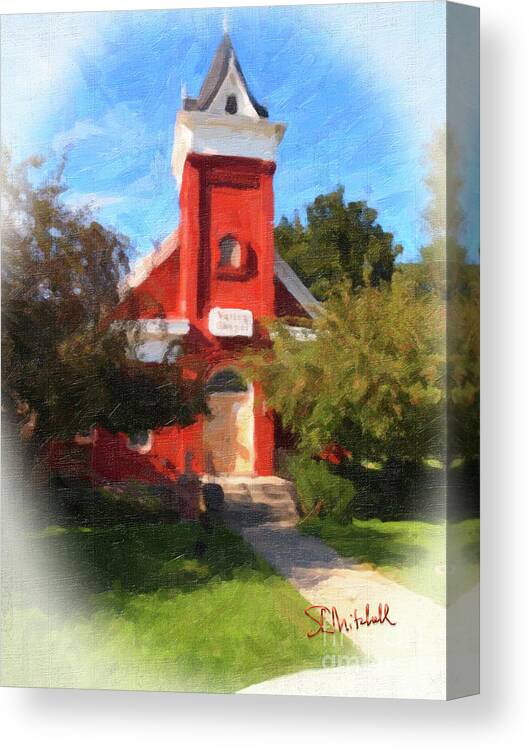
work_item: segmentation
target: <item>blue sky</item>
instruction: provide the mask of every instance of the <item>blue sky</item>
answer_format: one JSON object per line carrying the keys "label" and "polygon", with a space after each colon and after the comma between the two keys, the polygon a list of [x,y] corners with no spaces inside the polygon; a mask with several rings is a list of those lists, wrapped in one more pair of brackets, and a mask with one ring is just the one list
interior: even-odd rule
{"label": "blue sky", "polygon": [[[153,243],[169,234],[178,222],[178,194],[170,166],[175,116],[180,106],[181,85],[185,82],[189,96],[197,95],[222,34],[223,16],[227,15],[230,33],[246,78],[256,98],[268,107],[271,119],[286,122],[288,129],[280,147],[275,181],[276,217],[301,209],[317,195],[344,184],[347,200],[365,199],[379,211],[380,222],[405,246],[404,260],[414,260],[426,238],[422,213],[428,197],[423,184],[426,148],[445,119],[444,2],[355,5],[259,7],[248,8],[24,15],[2,17],[2,139],[19,159],[36,152],[52,157],[67,148],[69,156],[65,177],[70,189],[66,197],[73,205],[91,201],[101,218],[131,237],[139,254],[149,251]],[[470,215],[464,239],[475,258],[478,240],[468,227],[477,216],[478,157],[476,112],[469,111],[461,142],[466,211]]]}

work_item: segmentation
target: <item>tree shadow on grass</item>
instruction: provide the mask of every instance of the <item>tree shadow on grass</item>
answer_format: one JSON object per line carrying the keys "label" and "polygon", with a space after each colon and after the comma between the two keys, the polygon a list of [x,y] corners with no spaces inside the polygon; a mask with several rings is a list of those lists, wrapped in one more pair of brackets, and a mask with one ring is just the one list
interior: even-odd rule
{"label": "tree shadow on grass", "polygon": [[[179,523],[152,523],[120,524],[107,528],[51,529],[38,541],[46,547],[48,557],[61,572],[60,583],[83,593],[83,598],[105,591],[117,591],[141,594],[165,589],[174,592],[187,592],[216,580],[231,580],[246,571],[247,575],[253,573],[263,578],[272,573],[236,535],[217,525],[205,533],[198,522]],[[200,539],[202,553],[198,556],[196,550]]]}
{"label": "tree shadow on grass", "polygon": [[214,523],[205,528],[197,521],[180,522],[175,515],[165,511],[147,498],[140,504],[119,500],[115,503],[97,493],[70,491],[62,493],[61,502],[55,498],[40,529],[31,534],[30,544],[37,545],[43,559],[49,563],[50,570],[42,572],[43,585],[34,587],[33,593],[45,593],[51,587],[65,605],[74,601],[83,609],[91,609],[102,593],[107,592],[106,602],[112,608],[111,601],[118,603],[125,597],[158,592],[171,595],[193,591],[214,582],[254,577],[258,580],[264,580],[274,573],[271,568],[257,557],[241,538],[218,523]]}
{"label": "tree shadow on grass", "polygon": [[[11,580],[7,607],[12,614],[12,654],[22,654],[12,666],[11,684],[137,689],[228,692],[290,672],[321,666],[321,645],[306,637],[305,600],[245,544],[241,538],[219,524],[162,520],[144,507],[125,512],[122,503],[111,507],[107,514],[103,503],[89,512],[82,502],[73,508],[71,499],[62,506],[50,501],[31,530],[19,529],[20,542],[41,565],[30,566]],[[331,643],[331,653],[357,659],[352,643]]]}

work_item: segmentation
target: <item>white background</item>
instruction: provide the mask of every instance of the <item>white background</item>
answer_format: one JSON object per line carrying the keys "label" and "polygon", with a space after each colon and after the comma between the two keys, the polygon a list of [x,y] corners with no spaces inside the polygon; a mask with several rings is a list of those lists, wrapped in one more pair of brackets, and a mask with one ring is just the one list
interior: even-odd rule
{"label": "white background", "polygon": [[[470,748],[512,750],[529,746],[529,694],[527,683],[529,623],[527,566],[529,559],[527,469],[529,465],[527,430],[529,426],[527,350],[529,345],[527,306],[529,271],[529,192],[526,181],[529,174],[527,146],[529,75],[529,3],[525,0],[481,0],[482,48],[482,302],[483,365],[482,624],[482,695],[446,704],[414,701],[161,694],[90,691],[0,689],[0,742],[7,748],[38,746],[39,750],[123,746],[129,749],[168,747],[252,748],[315,747],[334,750],[414,748]],[[193,2],[74,0],[60,2],[0,0],[1,12],[89,10],[223,5],[218,2]]]}

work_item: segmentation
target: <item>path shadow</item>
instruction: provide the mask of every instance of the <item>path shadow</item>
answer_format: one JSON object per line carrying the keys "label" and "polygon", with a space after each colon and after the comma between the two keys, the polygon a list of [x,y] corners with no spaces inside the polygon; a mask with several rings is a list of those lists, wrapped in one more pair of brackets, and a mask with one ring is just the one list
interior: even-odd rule
{"label": "path shadow", "polygon": [[294,524],[282,524],[281,507],[274,506],[274,503],[254,502],[248,489],[244,488],[237,493],[230,493],[227,497],[223,519],[230,528],[241,534],[266,561],[283,576],[296,579],[299,584],[313,585],[321,583],[345,569],[353,569],[359,565],[377,567],[388,565],[400,566],[414,562],[419,563],[427,555],[426,550],[411,541],[404,542],[387,533],[353,524],[343,527],[336,525],[336,533],[342,535],[338,548],[344,551],[339,554],[333,546],[329,546],[326,539],[319,536],[317,525],[313,528],[307,523],[305,534]]}
{"label": "path shadow", "polygon": [[24,591],[24,604],[48,610],[50,597],[66,617],[72,605],[82,610],[119,608],[128,598],[143,594],[171,595],[190,592],[216,582],[256,576],[264,579],[271,575],[271,569],[254,555],[251,549],[238,535],[215,520],[206,527],[199,520],[182,522],[176,515],[148,508],[148,503],[139,508],[134,504],[127,510],[127,502],[105,503],[98,494],[90,491],[82,499],[69,488],[60,488],[59,499],[53,497],[48,508],[39,513],[39,522],[30,531],[22,530],[19,544],[30,546],[45,565],[36,568],[19,585],[14,581],[14,593]]}

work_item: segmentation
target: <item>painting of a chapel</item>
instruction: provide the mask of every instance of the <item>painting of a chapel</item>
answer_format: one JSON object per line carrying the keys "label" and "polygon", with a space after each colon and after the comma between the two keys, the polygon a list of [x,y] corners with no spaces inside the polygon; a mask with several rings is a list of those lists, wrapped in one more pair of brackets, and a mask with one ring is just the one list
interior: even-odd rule
{"label": "painting of a chapel", "polygon": [[303,319],[314,318],[319,304],[274,247],[274,173],[276,169],[276,154],[287,125],[272,121],[266,108],[259,103],[250,91],[229,35],[225,32],[197,98],[184,96],[176,119],[172,164],[180,201],[180,223],[171,235],[138,263],[123,283],[121,301],[112,314],[113,323],[135,331],[131,356],[154,365],[169,357],[192,370],[197,360],[205,370],[209,412],[187,428],[168,426],[135,436],[113,435],[98,428],[91,450],[91,472],[99,481],[116,482],[134,479],[145,482],[173,481],[187,470],[199,475],[272,476],[276,469],[276,453],[282,432],[273,413],[267,408],[259,382],[247,382],[237,363],[247,346],[257,349],[270,346],[265,323],[278,317],[293,323],[291,335],[303,335]]}

